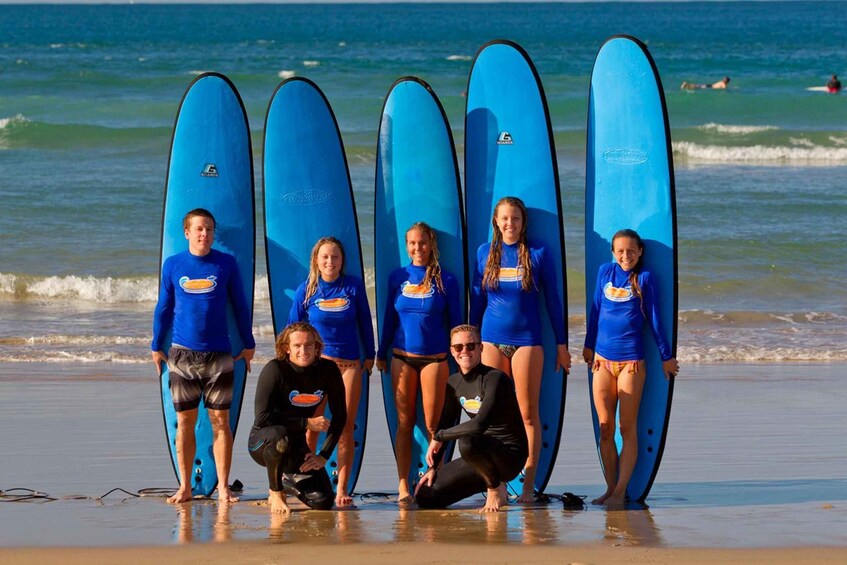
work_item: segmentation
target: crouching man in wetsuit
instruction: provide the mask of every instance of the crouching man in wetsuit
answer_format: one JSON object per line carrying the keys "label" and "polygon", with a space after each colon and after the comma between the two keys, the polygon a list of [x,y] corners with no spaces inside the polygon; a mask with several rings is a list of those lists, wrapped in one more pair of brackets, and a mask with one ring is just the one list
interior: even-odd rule
{"label": "crouching man in wetsuit", "polygon": [[[480,363],[482,346],[479,332],[475,326],[461,325],[451,331],[450,350],[460,369],[449,377],[439,426],[429,446],[426,458],[430,468],[420,480],[415,495],[418,506],[422,508],[443,508],[477,493],[487,490],[487,500],[480,512],[497,512],[507,501],[505,482],[513,479],[521,470],[528,456],[528,443],[513,384],[503,372]],[[443,442],[455,440],[461,457],[438,468],[443,454]],[[444,429],[456,421],[461,409],[471,418],[467,422]]]}
{"label": "crouching man in wetsuit", "polygon": [[[269,504],[272,512],[288,514],[291,509],[286,502],[286,493],[293,494],[312,509],[327,510],[333,507],[334,494],[330,480],[324,467],[338,441],[346,423],[345,389],[340,371],[335,362],[320,357],[323,342],[314,327],[304,322],[296,322],[286,327],[278,336],[275,345],[276,357],[263,368],[258,380],[255,398],[255,421],[249,436],[248,447],[251,455],[256,462],[267,468],[269,483]],[[306,440],[306,430],[328,433],[318,453],[311,453]],[[321,415],[313,417],[315,407],[326,397],[332,416],[331,420]]]}

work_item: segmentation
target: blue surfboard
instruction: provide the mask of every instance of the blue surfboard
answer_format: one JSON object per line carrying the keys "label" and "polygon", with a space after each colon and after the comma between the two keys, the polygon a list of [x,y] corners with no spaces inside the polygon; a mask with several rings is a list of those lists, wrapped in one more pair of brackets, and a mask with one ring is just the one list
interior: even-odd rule
{"label": "blue surfboard", "polygon": [[[515,43],[497,39],[484,45],[477,54],[470,74],[467,96],[465,147],[465,165],[467,225],[467,253],[470,272],[474,272],[477,250],[481,244],[490,241],[492,230],[491,221],[494,205],[503,196],[515,196],[522,199],[528,210],[528,236],[530,241],[543,245],[554,262],[558,289],[562,301],[564,318],[567,324],[565,252],[558,172],[550,119],[540,78],[527,53]],[[558,452],[565,406],[566,379],[562,371],[556,371],[556,344],[546,307],[542,301],[543,344],[545,355],[540,401],[540,413],[542,424],[542,446],[535,482],[535,491],[542,492],[548,483]],[[508,485],[512,493],[521,493],[523,478],[523,473]]]}
{"label": "blue surfboard", "polygon": [[[252,153],[247,116],[241,99],[232,83],[225,76],[215,73],[204,73],[194,80],[185,93],[176,118],[171,148],[165,193],[160,258],[160,266],[167,258],[188,248],[182,224],[184,214],[195,208],[205,208],[213,214],[216,220],[214,248],[235,256],[252,316],[255,264],[255,211]],[[196,453],[191,483],[194,495],[210,496],[218,484],[212,446],[212,431],[205,407],[201,402],[196,427]],[[169,374],[165,365],[159,382],[167,440],[175,472],[179,480],[175,446],[177,421],[169,389]],[[230,413],[230,428],[235,436],[242,405],[246,375],[246,363],[242,360],[236,363],[233,397]],[[233,354],[237,355],[243,348],[230,306],[227,318]],[[165,347],[170,348],[171,335],[169,330]]]}
{"label": "blue surfboard", "polygon": [[[675,192],[670,131],[663,89],[656,66],[645,45],[632,36],[613,36],[602,46],[596,58],[591,79],[588,121],[586,179],[586,297],[589,311],[600,265],[613,260],[610,249],[612,236],[621,228],[635,229],[645,242],[644,267],[654,275],[658,285],[661,317],[667,339],[675,356],[677,328],[677,238]],[[638,460],[627,491],[630,500],[642,501],[647,497],[659,467],[666,439],[674,381],[665,379],[660,356],[651,332],[644,328],[647,374],[638,416]],[[592,395],[592,412],[596,437],[599,447],[599,428]],[[621,441],[619,432],[616,440],[620,451]],[[593,380],[589,369],[589,384]]]}
{"label": "blue surfboard", "polygon": [[[264,190],[265,235],[271,306],[275,333],[279,334],[286,326],[296,288],[308,278],[311,249],[320,237],[333,236],[342,242],[345,252],[344,273],[364,279],[364,273],[355,204],[346,157],[338,125],[328,101],[321,90],[308,79],[296,77],[281,82],[270,100],[265,125],[263,180]],[[369,374],[363,371],[361,396],[354,431],[354,459],[349,478],[348,492],[352,494],[359,476],[365,444],[368,410]],[[338,479],[337,449],[325,466],[335,487]],[[323,433],[318,445],[323,442]]]}
{"label": "blue surfboard", "polygon": [[[377,323],[382,331],[389,272],[410,262],[405,243],[405,231],[415,222],[424,221],[436,231],[442,269],[455,274],[462,293],[461,301],[462,311],[466,310],[467,275],[463,242],[464,231],[459,174],[451,130],[445,113],[437,97],[428,84],[416,77],[404,77],[394,83],[385,99],[378,137],[375,201],[375,248]],[[413,433],[412,460],[408,484],[413,489],[427,468],[425,457],[429,441],[425,423],[419,389],[418,394],[416,426]],[[383,396],[390,438],[393,447],[397,428],[397,414],[390,370],[382,373]],[[390,367],[390,350],[387,359]]]}

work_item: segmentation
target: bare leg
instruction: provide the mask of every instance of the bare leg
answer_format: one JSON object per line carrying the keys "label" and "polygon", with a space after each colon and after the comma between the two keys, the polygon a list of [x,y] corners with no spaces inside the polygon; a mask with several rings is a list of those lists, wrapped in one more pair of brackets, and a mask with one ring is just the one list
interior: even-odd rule
{"label": "bare leg", "polygon": [[483,342],[483,347],[481,361],[484,365],[503,371],[507,375],[511,377],[512,373],[511,363],[509,359],[499,351],[493,343],[487,342]]}
{"label": "bare leg", "polygon": [[[307,428],[306,437],[307,444],[311,452],[314,453],[317,451],[317,444],[320,436],[320,432],[309,430]],[[313,414],[313,417],[323,416],[325,412],[326,398],[317,405]]]}
{"label": "bare leg", "polygon": [[517,501],[521,503],[530,503],[534,501],[534,482],[542,445],[541,432],[541,423],[539,405],[544,358],[543,346],[524,346],[518,348],[511,360],[517,400],[526,431],[528,442],[529,454],[524,471],[524,480],[522,492]]}
{"label": "bare leg", "polygon": [[618,467],[618,458],[617,447],[615,443],[615,413],[618,399],[617,392],[617,381],[607,369],[601,364],[600,368],[593,372],[592,391],[595,406],[598,416],[600,435],[599,449],[607,488],[603,495],[592,500],[592,504],[602,505],[612,495],[617,481]]}
{"label": "bare leg", "polygon": [[345,384],[347,419],[346,424],[338,443],[338,482],[336,491],[335,504],[338,508],[352,505],[352,500],[347,487],[355,453],[354,434],[353,436],[362,388],[362,369],[360,363],[346,365],[342,375]]}
{"label": "bare leg", "polygon": [[196,449],[195,428],[198,413],[198,409],[195,409],[177,412],[177,433],[176,440],[177,462],[180,478],[180,485],[178,491],[166,500],[170,503],[182,503],[192,500],[192,492],[190,481],[192,474],[192,467]]}
{"label": "bare leg", "polygon": [[411,497],[410,486],[408,480],[411,465],[412,437],[416,419],[416,401],[419,378],[418,372],[405,363],[394,358],[391,363],[391,371],[398,419],[398,423],[395,440],[395,450],[399,482],[398,489],[399,493],[398,498],[402,501]]}
{"label": "bare leg", "polygon": [[635,374],[630,370],[623,372],[617,380],[617,394],[620,404],[620,432],[623,440],[621,452],[619,458],[617,482],[611,495],[605,501],[606,506],[623,506],[627,487],[637,461],[638,451],[637,417],[646,374],[645,362],[640,362],[638,366],[639,370]]}
{"label": "bare leg", "polygon": [[232,503],[240,500],[229,489],[229,476],[232,459],[233,438],[229,423],[229,410],[217,410],[209,409],[208,412],[213,433],[213,450],[218,480],[218,502]]}
{"label": "bare leg", "polygon": [[449,367],[447,362],[429,364],[421,370],[420,380],[423,409],[426,427],[430,438],[436,433],[444,403],[446,390],[446,386],[449,375]]}

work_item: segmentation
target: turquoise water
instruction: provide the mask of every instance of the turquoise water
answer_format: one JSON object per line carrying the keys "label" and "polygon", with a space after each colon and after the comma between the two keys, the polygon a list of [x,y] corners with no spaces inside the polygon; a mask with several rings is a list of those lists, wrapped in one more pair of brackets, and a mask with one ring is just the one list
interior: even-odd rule
{"label": "turquoise water", "polygon": [[[173,120],[183,92],[194,76],[209,69],[231,77],[244,98],[253,132],[257,187],[261,187],[262,126],[269,97],[281,78],[299,74],[318,82],[332,103],[343,133],[357,200],[367,268],[372,273],[374,150],[382,100],[396,78],[413,73],[428,81],[442,99],[462,153],[464,92],[474,53],[484,42],[501,36],[521,42],[536,63],[550,103],[565,211],[572,344],[582,342],[584,149],[588,85],[594,56],[608,35],[633,34],[647,43],[664,81],[674,143],[680,246],[680,358],[684,361],[847,359],[847,308],[841,285],[847,271],[836,254],[847,237],[847,94],[834,96],[805,90],[825,83],[831,72],[847,76],[847,13],[838,2],[755,3],[229,6],[0,6],[0,274],[0,361],[146,361],[156,284],[162,196]],[[270,354],[271,329],[264,265],[258,262],[256,325],[261,351]],[[680,91],[681,81],[712,82],[725,75],[732,77],[729,91]]]}

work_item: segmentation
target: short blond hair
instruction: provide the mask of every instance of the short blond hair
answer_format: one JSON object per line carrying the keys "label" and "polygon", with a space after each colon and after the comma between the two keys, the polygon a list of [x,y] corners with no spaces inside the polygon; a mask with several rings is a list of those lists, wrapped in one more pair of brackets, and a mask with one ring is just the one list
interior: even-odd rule
{"label": "short blond hair", "polygon": [[472,334],[477,342],[481,341],[480,333],[477,327],[473,325],[469,324],[463,324],[455,327],[451,330],[450,335],[450,340],[452,343],[452,339],[455,334],[463,332],[467,332]]}

